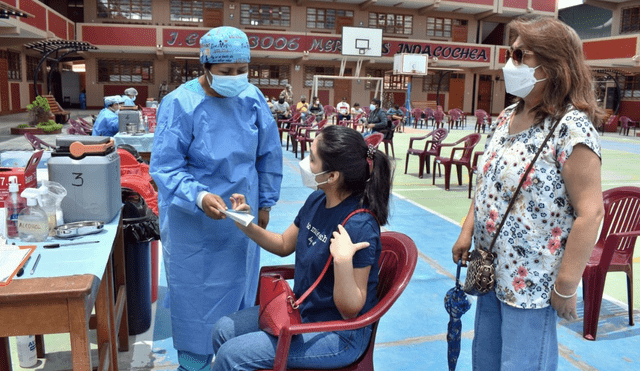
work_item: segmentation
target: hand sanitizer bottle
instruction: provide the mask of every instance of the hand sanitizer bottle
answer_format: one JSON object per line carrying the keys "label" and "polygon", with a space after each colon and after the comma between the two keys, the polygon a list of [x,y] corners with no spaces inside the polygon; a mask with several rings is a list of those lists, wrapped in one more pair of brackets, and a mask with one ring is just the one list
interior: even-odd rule
{"label": "hand sanitizer bottle", "polygon": [[16,336],[18,354],[19,364],[21,368],[27,368],[34,367],[37,363],[35,336],[33,335],[29,335],[25,336]]}
{"label": "hand sanitizer bottle", "polygon": [[19,185],[15,176],[11,176],[9,179],[9,195],[5,201],[6,215],[7,237],[10,238],[18,238],[18,232],[17,227],[18,217],[20,213],[26,206],[24,198],[20,197],[18,192],[19,190]]}
{"label": "hand sanitizer bottle", "polygon": [[45,241],[49,234],[49,230],[48,217],[45,211],[40,206],[39,208],[37,199],[41,193],[40,189],[28,188],[22,192],[22,196],[27,199],[27,207],[19,213],[17,226],[19,237],[23,242],[40,242]]}

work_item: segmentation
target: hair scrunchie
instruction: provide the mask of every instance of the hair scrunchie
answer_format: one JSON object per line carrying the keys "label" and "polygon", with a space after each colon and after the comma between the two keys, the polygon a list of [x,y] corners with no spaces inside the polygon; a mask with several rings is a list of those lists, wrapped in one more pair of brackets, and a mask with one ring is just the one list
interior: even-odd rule
{"label": "hair scrunchie", "polygon": [[367,155],[367,161],[369,165],[369,169],[371,173],[373,166],[373,161],[376,150],[376,149],[373,145],[369,144],[368,146]]}

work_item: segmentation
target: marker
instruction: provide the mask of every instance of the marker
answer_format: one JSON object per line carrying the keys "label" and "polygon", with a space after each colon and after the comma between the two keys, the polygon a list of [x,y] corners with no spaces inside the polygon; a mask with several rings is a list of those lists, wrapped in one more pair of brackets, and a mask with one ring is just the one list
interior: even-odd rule
{"label": "marker", "polygon": [[19,270],[16,275],[17,277],[21,277],[24,273],[25,268],[28,264],[31,258],[31,255],[30,255],[25,263]]}
{"label": "marker", "polygon": [[38,255],[35,262],[33,267],[30,273],[32,275],[33,275],[41,257],[41,254],[38,254]]}
{"label": "marker", "polygon": [[98,243],[101,241],[85,241],[83,242],[63,243],[62,244],[58,243],[52,244],[43,245],[43,248],[57,248],[63,246],[79,245],[84,244]]}

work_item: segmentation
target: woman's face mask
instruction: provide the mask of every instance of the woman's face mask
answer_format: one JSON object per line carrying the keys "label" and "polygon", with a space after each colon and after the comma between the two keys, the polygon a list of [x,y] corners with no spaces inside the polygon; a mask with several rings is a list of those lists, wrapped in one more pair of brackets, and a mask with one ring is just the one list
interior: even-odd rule
{"label": "woman's face mask", "polygon": [[370,110],[373,111],[377,108],[375,104],[370,104]]}
{"label": "woman's face mask", "polygon": [[539,66],[533,68],[523,64],[517,65],[519,66],[514,65],[513,60],[509,59],[503,69],[503,73],[505,81],[505,86],[506,92],[521,98],[525,98],[533,89],[536,83],[546,80],[546,78],[538,80],[534,77],[535,71]]}
{"label": "woman's face mask", "polygon": [[324,174],[329,171],[326,171],[315,174],[311,171],[310,164],[310,156],[309,156],[299,162],[299,163],[303,185],[314,190],[317,190],[319,185],[327,184],[329,180],[319,183],[316,180],[316,176]]}
{"label": "woman's face mask", "polygon": [[[234,97],[240,94],[249,85],[248,80],[248,73],[233,75],[217,75],[213,74],[208,70],[206,76],[211,88],[224,97]],[[211,79],[208,78],[210,74]]]}

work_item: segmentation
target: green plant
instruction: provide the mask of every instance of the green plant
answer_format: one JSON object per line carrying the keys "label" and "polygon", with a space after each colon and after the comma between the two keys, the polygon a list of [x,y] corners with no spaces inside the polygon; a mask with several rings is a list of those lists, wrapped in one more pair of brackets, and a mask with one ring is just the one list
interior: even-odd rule
{"label": "green plant", "polygon": [[29,124],[30,127],[36,127],[41,123],[45,123],[51,120],[55,116],[51,113],[51,109],[47,99],[41,96],[37,96],[35,100],[30,104],[26,107],[29,112],[30,119]]}
{"label": "green plant", "polygon": [[60,129],[64,126],[61,124],[57,123],[53,120],[47,120],[49,121],[37,123],[37,127],[39,128],[46,132],[52,132],[56,130]]}

